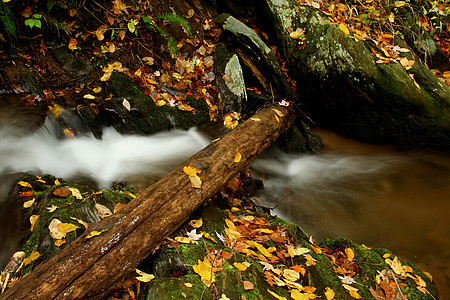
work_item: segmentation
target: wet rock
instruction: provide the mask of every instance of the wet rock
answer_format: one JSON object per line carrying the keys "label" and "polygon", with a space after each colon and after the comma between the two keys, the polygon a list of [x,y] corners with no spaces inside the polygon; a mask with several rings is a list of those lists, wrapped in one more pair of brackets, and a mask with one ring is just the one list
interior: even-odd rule
{"label": "wet rock", "polygon": [[95,138],[100,139],[102,138],[102,128],[101,121],[98,115],[93,109],[89,107],[82,106],[77,109],[79,115],[85,124],[90,130],[94,136]]}
{"label": "wet rock", "polygon": [[61,66],[71,77],[75,79],[84,76],[88,75],[93,69],[93,68],[89,61],[85,56],[78,52],[70,52],[68,48],[64,47],[59,48],[51,49],[51,52],[55,58]]}
{"label": "wet rock", "polygon": [[[323,125],[355,138],[372,141],[402,144],[442,147],[450,147],[450,90],[431,73],[411,52],[403,55],[416,60],[411,70],[406,71],[399,63],[378,64],[372,55],[370,42],[353,40],[328,21],[327,17],[313,9],[305,6],[298,6],[297,2],[289,0],[276,1],[266,0],[269,19],[273,21],[282,50],[298,84],[297,89],[302,102],[310,112],[309,116]],[[303,49],[299,51],[297,41],[289,36],[288,28],[300,28],[305,30],[306,43]],[[414,76],[415,82],[411,78],[410,73]]]}
{"label": "wet rock", "polygon": [[224,45],[220,45],[216,48],[215,55],[216,90],[218,104],[220,113],[222,116],[230,111],[234,111],[240,113],[242,112],[243,104],[247,99],[246,87],[242,70],[237,54],[229,54]]}

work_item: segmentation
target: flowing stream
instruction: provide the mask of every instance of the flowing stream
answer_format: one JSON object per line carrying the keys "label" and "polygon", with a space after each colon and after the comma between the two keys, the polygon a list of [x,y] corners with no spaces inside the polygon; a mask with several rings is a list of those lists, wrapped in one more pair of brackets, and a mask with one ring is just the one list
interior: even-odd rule
{"label": "flowing stream", "polygon": [[[275,149],[267,151],[251,165],[255,176],[264,181],[265,189],[259,192],[258,197],[263,205],[275,207],[274,213],[301,226],[318,241],[328,237],[345,236],[371,247],[385,247],[433,275],[442,298],[450,294],[450,222],[447,214],[450,210],[450,161],[448,153],[399,149],[391,146],[372,145],[353,141],[325,131],[318,131],[328,148],[324,152],[316,154],[286,155]],[[48,118],[43,127],[31,134],[5,121],[0,126],[0,202],[5,201],[14,181],[21,172],[47,173],[64,178],[90,178],[100,187],[107,187],[116,181],[147,182],[161,177],[209,143],[210,138],[195,129],[186,131],[176,130],[151,136],[120,135],[111,128],[105,128],[103,140],[97,140],[88,134],[71,139],[58,138],[52,118]],[[6,211],[0,211],[0,267],[4,266],[14,250],[8,240],[13,227]]]}

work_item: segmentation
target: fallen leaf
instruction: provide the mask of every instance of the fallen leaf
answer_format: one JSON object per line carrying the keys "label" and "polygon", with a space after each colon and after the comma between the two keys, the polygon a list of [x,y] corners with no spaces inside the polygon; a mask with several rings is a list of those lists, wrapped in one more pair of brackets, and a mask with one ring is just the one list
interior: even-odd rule
{"label": "fallen leaf", "polygon": [[113,213],[105,206],[101,204],[97,204],[96,202],[95,207],[101,219],[102,219],[112,215]]}
{"label": "fallen leaf", "polygon": [[54,205],[53,203],[51,207],[47,207],[46,209],[50,212],[53,212],[58,208],[60,207]]}
{"label": "fallen leaf", "polygon": [[193,285],[190,283],[186,282],[185,284],[184,282],[184,286],[189,287],[187,288],[191,288]]}
{"label": "fallen leaf", "polygon": [[99,87],[95,87],[93,90],[94,93],[99,93],[102,89],[100,86]]}
{"label": "fallen leaf", "polygon": [[284,270],[283,271],[283,277],[290,281],[296,281],[300,278],[300,274],[294,270],[290,269],[286,269]]}
{"label": "fallen leaf", "polygon": [[83,98],[92,100],[96,99],[94,98],[96,97],[90,94],[87,94],[83,96]]}
{"label": "fallen leaf", "polygon": [[405,274],[404,269],[403,271],[402,265],[398,257],[396,257],[392,260],[388,259],[385,260],[386,262],[392,269],[396,274],[404,276]]}
{"label": "fallen leaf", "polygon": [[183,168],[183,172],[189,176],[194,177],[198,175],[200,172],[201,174],[201,170],[198,169],[194,167],[190,166],[184,166]]}
{"label": "fallen leaf", "polygon": [[253,117],[251,118],[250,119],[250,120],[258,122],[262,120],[259,119],[261,118]]}
{"label": "fallen leaf", "polygon": [[220,296],[222,297],[217,300],[231,300],[224,294],[223,294]]}
{"label": "fallen leaf", "polygon": [[23,181],[19,181],[18,184],[24,187],[32,188],[31,184],[27,182]]}
{"label": "fallen leaf", "polygon": [[72,217],[69,218],[73,220],[74,220],[81,224],[82,225],[87,229],[89,224],[86,222],[85,222],[82,220]]}
{"label": "fallen leaf", "polygon": [[48,226],[50,234],[51,237],[55,240],[64,238],[66,235],[66,234],[59,231],[57,227],[58,225],[62,223],[61,221],[55,218],[56,219],[52,219],[52,220]]}
{"label": "fallen leaf", "polygon": [[433,277],[432,276],[429,272],[423,271],[421,272],[431,281],[433,281]]}
{"label": "fallen leaf", "polygon": [[193,271],[199,275],[200,275],[202,282],[208,287],[212,286],[210,285],[215,282],[215,272],[219,271],[221,269],[219,268],[213,268],[208,258],[205,256],[203,261],[198,260],[198,264],[193,266]]}
{"label": "fallen leaf", "polygon": [[33,206],[33,205],[35,202],[35,198],[34,198],[31,200],[27,201],[23,203],[23,207],[25,208],[29,208],[29,207]]}
{"label": "fallen leaf", "polygon": [[192,239],[194,240],[198,240],[203,237],[203,233],[201,233],[197,234],[196,230],[198,229],[194,229],[189,232],[187,232],[187,236]]}
{"label": "fallen leaf", "polygon": [[79,200],[83,199],[83,198],[80,191],[76,188],[68,188],[72,195],[73,196],[77,199]]}
{"label": "fallen leaf", "polygon": [[105,230],[99,231],[91,231],[85,238],[85,239],[89,239],[95,236],[97,236],[101,234],[106,231],[108,230],[106,228]]}
{"label": "fallen leaf", "polygon": [[325,289],[325,296],[327,300],[331,300],[334,299],[335,295],[334,289],[333,291],[331,288],[327,287]]}
{"label": "fallen leaf", "polygon": [[38,221],[40,217],[39,215],[33,215],[29,217],[30,225],[31,223],[30,231],[32,232],[36,229]]}
{"label": "fallen leaf", "polygon": [[348,261],[352,262],[354,258],[354,251],[350,248],[346,248],[345,251],[346,256]]}
{"label": "fallen leaf", "polygon": [[208,239],[214,242],[214,243],[218,243],[217,242],[209,233],[201,231],[203,232],[200,233],[203,233],[203,236]]}
{"label": "fallen leaf", "polygon": [[241,153],[239,152],[237,152],[234,158],[234,162],[236,163],[240,161],[242,156],[241,157]]}
{"label": "fallen leaf", "polygon": [[35,192],[30,191],[26,191],[28,192],[20,193],[18,196],[22,198],[24,197],[37,196],[33,193]]}
{"label": "fallen leaf", "polygon": [[199,188],[200,190],[202,183],[202,182],[200,178],[201,177],[195,176],[189,176],[190,182],[191,182],[191,186],[195,188]]}
{"label": "fallen leaf", "polygon": [[349,30],[345,24],[342,23],[339,25],[339,29],[343,32],[344,32],[344,34],[348,35],[350,34]]}
{"label": "fallen leaf", "polygon": [[194,242],[195,241],[191,238],[187,237],[175,237],[175,241],[185,244],[190,244]]}
{"label": "fallen leaf", "polygon": [[72,194],[68,187],[62,187],[54,190],[53,195],[65,198]]}
{"label": "fallen leaf", "polygon": [[242,281],[244,290],[250,290],[254,289],[254,284],[252,282],[248,281]]}
{"label": "fallen leaf", "polygon": [[131,106],[128,100],[127,99],[123,99],[122,105],[129,111],[131,110]]}
{"label": "fallen leaf", "polygon": [[30,263],[34,261],[42,255],[38,252],[39,251],[33,250],[29,256],[30,257],[26,257],[23,261],[24,266],[26,266],[30,264]]}
{"label": "fallen leaf", "polygon": [[67,242],[66,241],[65,239],[59,239],[54,242],[55,246],[59,247],[63,244]]}
{"label": "fallen leaf", "polygon": [[236,262],[232,264],[234,265],[233,266],[239,270],[241,271],[245,271],[251,264],[247,262],[240,263]]}
{"label": "fallen leaf", "polygon": [[155,276],[151,274],[148,274],[144,272],[137,269],[135,269],[136,273],[140,275],[141,276],[136,277],[136,280],[143,282],[149,282],[155,278]]}
{"label": "fallen leaf", "polygon": [[203,224],[202,218],[201,218],[197,220],[191,220],[189,223],[189,225],[193,227],[194,228],[200,228]]}
{"label": "fallen leaf", "polygon": [[284,297],[280,296],[274,292],[268,289],[267,290],[268,292],[277,299],[280,300],[288,300]]}
{"label": "fallen leaf", "polygon": [[65,234],[70,232],[74,231],[79,228],[79,227],[73,224],[69,223],[60,223],[58,224],[57,225],[57,230],[60,232]]}
{"label": "fallen leaf", "polygon": [[68,46],[69,49],[74,50],[78,48],[78,46],[77,48],[78,43],[77,39],[73,38],[70,38]]}

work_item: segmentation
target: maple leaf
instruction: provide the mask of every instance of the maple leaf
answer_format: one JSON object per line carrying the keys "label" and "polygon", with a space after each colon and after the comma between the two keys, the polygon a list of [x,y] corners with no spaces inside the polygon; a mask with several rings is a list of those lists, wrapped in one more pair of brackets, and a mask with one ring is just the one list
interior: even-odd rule
{"label": "maple leaf", "polygon": [[198,264],[193,266],[193,270],[199,275],[200,275],[202,282],[208,287],[212,286],[210,285],[215,282],[215,272],[216,272],[222,269],[220,268],[214,268],[208,258],[205,256],[203,261],[198,260]]}
{"label": "maple leaf", "polygon": [[198,229],[194,229],[189,232],[187,232],[187,236],[193,240],[196,240],[194,241],[201,239],[203,237],[203,233],[197,234],[196,230]]}

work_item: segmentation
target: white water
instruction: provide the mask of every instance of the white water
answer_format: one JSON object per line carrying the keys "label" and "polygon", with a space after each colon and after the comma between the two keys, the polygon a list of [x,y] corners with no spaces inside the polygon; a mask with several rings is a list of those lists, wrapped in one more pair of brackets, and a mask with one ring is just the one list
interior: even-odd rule
{"label": "white water", "polygon": [[[450,292],[450,224],[447,214],[450,209],[450,159],[443,153],[410,152],[342,140],[333,145],[332,151],[318,154],[288,155],[274,151],[257,159],[252,166],[255,175],[263,180],[265,187],[258,196],[266,206],[275,207],[274,213],[302,226],[319,241],[327,237],[346,236],[356,241],[370,246],[389,248],[399,255],[422,267],[434,275],[441,293]],[[56,139],[54,124],[48,121],[43,128],[31,135],[4,123],[0,129],[0,176],[21,172],[47,173],[68,179],[83,176],[95,180],[100,187],[107,187],[117,181],[128,181],[132,178],[147,177],[159,179],[209,143],[209,138],[194,129],[186,131],[176,130],[151,136],[120,135],[109,127],[104,130],[103,140],[97,140],[85,134],[74,139]],[[5,261],[11,253],[3,253]],[[10,230],[3,226],[2,231]]]}
{"label": "white water", "polygon": [[84,176],[92,179],[98,183],[99,187],[106,188],[116,181],[126,180],[136,175],[142,175],[156,177],[161,177],[168,173],[175,167],[204,147],[209,143],[209,139],[194,128],[187,130],[174,130],[150,136],[122,135],[111,128],[105,128],[102,141],[89,136],[82,135],[72,139],[56,139],[52,124],[46,124],[42,128],[32,135],[24,135],[13,128],[3,127],[0,131],[0,174],[22,172],[48,173],[58,177],[70,178]]}

